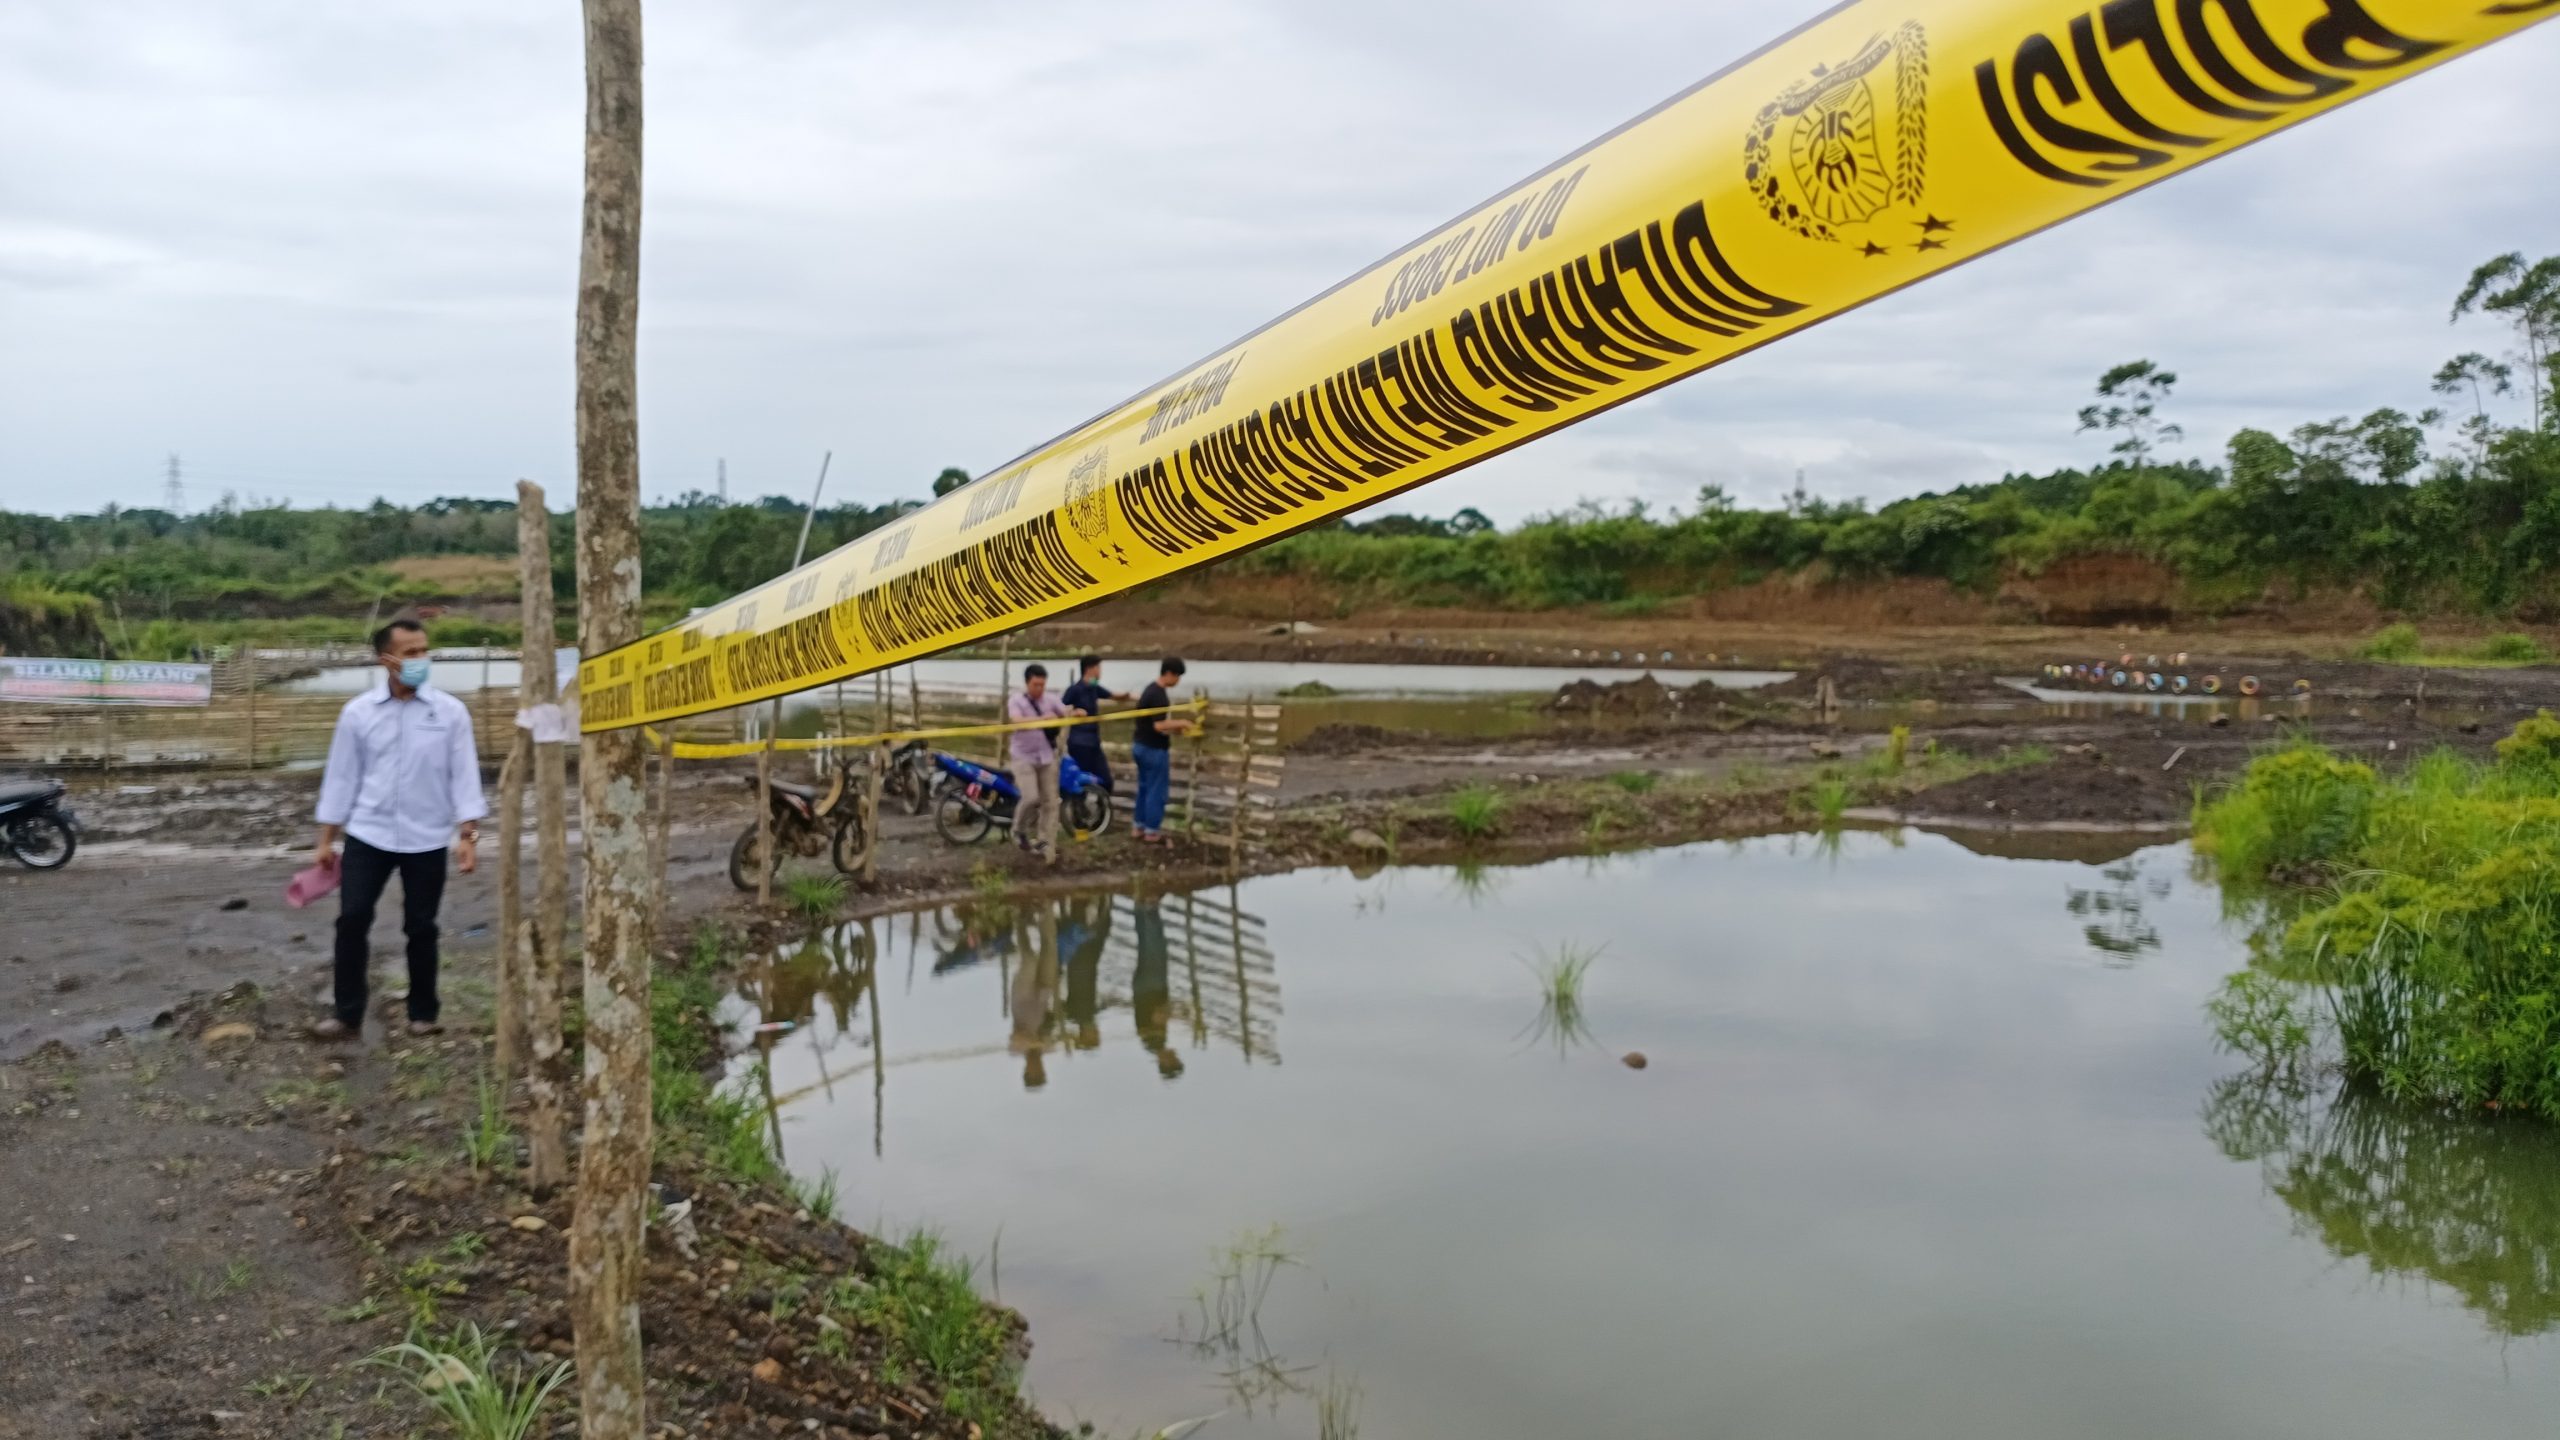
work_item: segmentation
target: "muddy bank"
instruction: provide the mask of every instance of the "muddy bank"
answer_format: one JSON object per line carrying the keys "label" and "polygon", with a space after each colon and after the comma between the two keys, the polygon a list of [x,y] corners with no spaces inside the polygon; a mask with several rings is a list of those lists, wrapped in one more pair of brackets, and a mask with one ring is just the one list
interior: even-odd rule
{"label": "muddy bank", "polygon": [[[423,1403],[373,1358],[408,1335],[449,1336],[471,1324],[497,1341],[503,1368],[570,1356],[566,1249],[571,1197],[527,1194],[511,1133],[476,1158],[477,1079],[487,1065],[484,965],[458,965],[445,1037],[386,1035],[354,1048],[322,1048],[296,1038],[307,1007],[245,987],[180,1007],[160,1030],[75,1051],[57,1045],[0,1071],[0,1160],[13,1176],[0,1231],[15,1283],[17,1325],[0,1376],[0,1435],[123,1437],[230,1434],[410,1436],[429,1424]],[[921,1283],[909,1253],[836,1224],[771,1175],[747,1174],[662,1095],[656,1201],[643,1285],[653,1434],[812,1434],[834,1440],[1064,1436],[998,1387],[969,1387],[934,1372],[899,1326],[901,1297]],[[987,1352],[1018,1356],[1029,1343],[1020,1316],[988,1304],[971,1319]],[[574,1385],[554,1399],[545,1435],[574,1416]]]}

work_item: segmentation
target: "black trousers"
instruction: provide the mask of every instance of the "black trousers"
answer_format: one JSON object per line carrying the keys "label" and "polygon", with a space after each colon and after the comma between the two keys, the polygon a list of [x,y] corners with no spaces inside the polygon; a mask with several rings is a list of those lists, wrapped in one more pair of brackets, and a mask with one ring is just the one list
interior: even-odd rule
{"label": "black trousers", "polygon": [[441,1013],[437,989],[439,931],[436,923],[447,874],[447,850],[408,853],[387,851],[348,835],[340,858],[342,900],[335,941],[334,1000],[337,1017],[350,1027],[359,1027],[365,1015],[369,988],[370,934],[378,903],[393,873],[399,873],[403,894],[403,929],[406,936],[409,983],[407,1010],[410,1020],[433,1023]]}

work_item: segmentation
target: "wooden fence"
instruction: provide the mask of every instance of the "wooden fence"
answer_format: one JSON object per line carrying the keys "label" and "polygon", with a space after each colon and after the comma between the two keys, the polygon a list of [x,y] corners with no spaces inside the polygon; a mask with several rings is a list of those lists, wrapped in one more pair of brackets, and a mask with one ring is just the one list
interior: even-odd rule
{"label": "wooden fence", "polygon": [[[347,674],[372,662],[368,649],[263,650],[226,656],[213,662],[213,699],[206,706],[158,706],[0,704],[0,766],[35,768],[238,770],[315,765],[325,759],[338,714],[353,691],[314,689],[312,681],[325,674]],[[496,764],[506,753],[518,698],[515,684],[498,679],[518,658],[510,651],[438,652],[433,663],[473,718],[475,741],[485,763]]]}

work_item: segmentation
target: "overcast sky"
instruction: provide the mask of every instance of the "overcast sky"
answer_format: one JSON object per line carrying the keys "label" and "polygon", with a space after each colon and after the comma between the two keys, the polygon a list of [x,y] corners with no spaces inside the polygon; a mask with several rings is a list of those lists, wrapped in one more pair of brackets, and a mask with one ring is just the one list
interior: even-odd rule
{"label": "overcast sky", "polygon": [[[1816,0],[1218,0],[998,0],[918,6],[650,1],[641,394],[643,474],[652,499],[704,487],[725,456],[732,496],[805,492],[822,450],[836,452],[830,497],[919,495],[942,465],[984,469],[1140,390],[1822,8]],[[179,452],[190,509],[234,493],[307,505],[503,494],[519,474],[572,491],[570,337],[579,202],[582,63],[572,0],[370,0],[358,6],[260,0],[15,0],[0,8],[0,507],[61,512],[161,502],[166,456]],[[2560,127],[2550,120],[2560,25],[2548,25],[1901,295],[1406,497],[1402,509],[1482,508],[1506,521],[1583,496],[1683,504],[1708,480],[1765,503],[1804,473],[1818,495],[1879,499],[2103,455],[2070,421],[2101,369],[2145,355],[2179,371],[2188,452],[2215,457],[2232,429],[2431,402],[2425,381],[2447,355],[2504,344],[2486,324],[2447,325],[2448,303],[2472,265],[2503,250],[2560,251]]]}

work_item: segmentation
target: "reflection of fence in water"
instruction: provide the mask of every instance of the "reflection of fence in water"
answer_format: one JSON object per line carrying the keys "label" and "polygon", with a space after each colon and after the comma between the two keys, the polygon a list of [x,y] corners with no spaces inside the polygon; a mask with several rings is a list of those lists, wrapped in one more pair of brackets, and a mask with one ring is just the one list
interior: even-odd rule
{"label": "reflection of fence in water", "polygon": [[[1266,942],[1263,919],[1240,910],[1231,886],[1220,900],[1213,891],[1166,896],[1152,903],[1162,924],[1174,1016],[1190,1023],[1195,1048],[1205,1048],[1213,1039],[1237,1045],[1246,1061],[1279,1064],[1277,1033],[1281,1002],[1275,959]],[[1106,952],[1105,979],[1134,994],[1143,956],[1139,904],[1125,896],[1113,896],[1114,922]]]}

